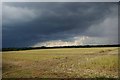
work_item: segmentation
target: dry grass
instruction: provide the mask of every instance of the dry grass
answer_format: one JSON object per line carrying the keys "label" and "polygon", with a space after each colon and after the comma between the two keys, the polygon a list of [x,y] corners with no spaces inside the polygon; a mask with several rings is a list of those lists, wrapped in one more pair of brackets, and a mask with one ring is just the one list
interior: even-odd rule
{"label": "dry grass", "polygon": [[3,78],[52,78],[92,78],[117,78],[118,76],[118,48],[70,48],[68,49],[48,49],[36,50],[18,51],[3,52]]}

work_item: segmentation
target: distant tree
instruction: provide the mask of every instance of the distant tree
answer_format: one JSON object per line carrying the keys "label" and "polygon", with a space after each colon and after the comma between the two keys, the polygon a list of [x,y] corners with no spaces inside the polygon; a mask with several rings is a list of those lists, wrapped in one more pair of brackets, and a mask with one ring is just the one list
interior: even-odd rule
{"label": "distant tree", "polygon": [[47,48],[45,46],[41,46],[42,49]]}

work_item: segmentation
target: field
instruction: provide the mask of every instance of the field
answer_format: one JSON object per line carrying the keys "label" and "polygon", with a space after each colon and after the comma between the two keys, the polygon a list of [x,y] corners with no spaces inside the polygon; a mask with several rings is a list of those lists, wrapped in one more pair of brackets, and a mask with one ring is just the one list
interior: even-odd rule
{"label": "field", "polygon": [[15,51],[3,52],[2,57],[3,55],[3,68],[2,77],[5,78],[118,78],[118,50],[117,46],[116,48],[111,47],[109,48],[72,48],[46,49],[31,50],[21,51]]}

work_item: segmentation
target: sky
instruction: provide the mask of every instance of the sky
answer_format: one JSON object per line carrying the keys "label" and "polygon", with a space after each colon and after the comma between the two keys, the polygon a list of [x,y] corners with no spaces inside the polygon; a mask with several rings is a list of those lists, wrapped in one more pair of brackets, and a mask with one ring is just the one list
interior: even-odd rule
{"label": "sky", "polygon": [[2,34],[3,32],[2,41],[3,47],[36,47],[45,46],[49,47],[56,46],[61,46],[82,45],[88,45],[117,44],[118,42],[118,4],[115,2],[3,2],[2,7]]}
{"label": "sky", "polygon": [[119,0],[0,0],[3,2],[119,2]]}
{"label": "sky", "polygon": [[2,3],[0,1],[0,51],[2,47]]}

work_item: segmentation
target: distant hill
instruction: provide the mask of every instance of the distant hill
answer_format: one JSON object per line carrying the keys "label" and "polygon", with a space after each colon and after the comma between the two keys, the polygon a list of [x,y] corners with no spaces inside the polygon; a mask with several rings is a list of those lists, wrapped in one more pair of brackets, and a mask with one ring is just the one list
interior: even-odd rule
{"label": "distant hill", "polygon": [[15,51],[26,50],[39,49],[48,49],[61,48],[88,48],[101,47],[120,47],[119,43],[118,45],[86,45],[72,46],[64,46],[50,47],[44,47],[46,46],[38,47],[31,47],[17,48],[2,48],[2,51]]}

